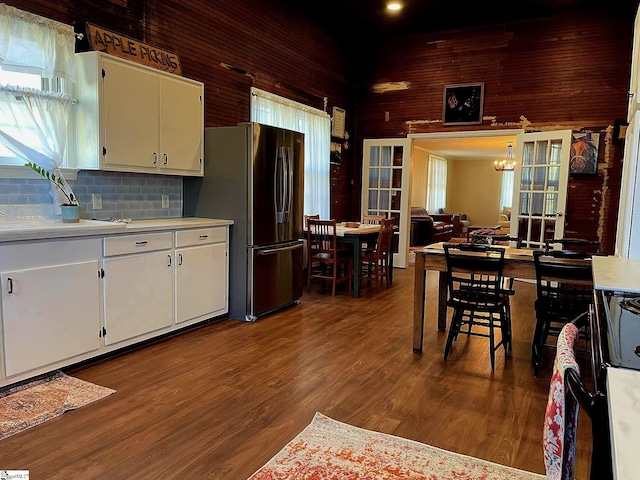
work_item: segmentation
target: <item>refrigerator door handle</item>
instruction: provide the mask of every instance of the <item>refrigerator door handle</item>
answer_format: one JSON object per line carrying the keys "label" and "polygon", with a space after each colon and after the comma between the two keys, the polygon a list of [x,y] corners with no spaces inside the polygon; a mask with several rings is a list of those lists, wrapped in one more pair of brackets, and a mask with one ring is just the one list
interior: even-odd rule
{"label": "refrigerator door handle", "polygon": [[290,154],[290,148],[287,147],[285,153],[286,171],[285,169],[286,175],[285,179],[286,185],[286,200],[284,216],[284,222],[289,224],[289,216],[291,211],[292,205],[293,181],[293,177],[292,164]]}
{"label": "refrigerator door handle", "polygon": [[274,198],[276,218],[276,223],[281,224],[283,223],[284,207],[284,197],[285,193],[284,182],[284,176],[283,172],[284,168],[284,147],[276,147],[276,161],[274,173]]}
{"label": "refrigerator door handle", "polygon": [[257,255],[261,256],[277,254],[278,253],[300,249],[303,247],[303,242],[298,243],[279,248],[260,250],[257,251]]}

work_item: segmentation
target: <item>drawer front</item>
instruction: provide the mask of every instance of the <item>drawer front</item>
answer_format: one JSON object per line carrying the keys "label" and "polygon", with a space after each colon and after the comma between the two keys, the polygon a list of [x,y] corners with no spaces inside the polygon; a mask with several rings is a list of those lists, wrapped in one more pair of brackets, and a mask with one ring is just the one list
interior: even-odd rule
{"label": "drawer front", "polygon": [[150,233],[134,235],[118,236],[109,236],[104,239],[104,257],[119,255],[145,252],[172,248],[172,232],[162,232],[160,233]]}
{"label": "drawer front", "polygon": [[176,232],[176,248],[187,246],[222,242],[226,241],[226,235],[227,227],[212,227],[214,228],[209,228],[185,230],[180,230]]}

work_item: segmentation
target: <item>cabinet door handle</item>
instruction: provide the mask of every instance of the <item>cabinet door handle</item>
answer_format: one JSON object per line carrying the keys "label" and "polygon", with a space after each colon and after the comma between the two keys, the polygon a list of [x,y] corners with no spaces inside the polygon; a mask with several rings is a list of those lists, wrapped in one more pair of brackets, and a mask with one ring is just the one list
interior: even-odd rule
{"label": "cabinet door handle", "polygon": [[147,245],[148,241],[136,241],[135,245],[140,246]]}
{"label": "cabinet door handle", "polygon": [[164,165],[166,166],[168,163],[168,154],[166,153],[164,153]]}
{"label": "cabinet door handle", "polygon": [[168,262],[167,266],[171,266],[172,262],[171,264],[171,255],[167,255]]}
{"label": "cabinet door handle", "polygon": [[199,235],[199,239],[204,239],[208,238],[208,235]]}
{"label": "cabinet door handle", "polygon": [[8,286],[7,294],[12,294],[13,292],[13,282],[12,278],[9,277],[7,280]]}
{"label": "cabinet door handle", "polygon": [[179,263],[177,264],[182,265],[183,262],[183,258],[182,254],[180,254],[178,255],[179,259]]}
{"label": "cabinet door handle", "polygon": [[157,164],[158,159],[158,155],[157,152],[153,152],[153,163],[154,165]]}

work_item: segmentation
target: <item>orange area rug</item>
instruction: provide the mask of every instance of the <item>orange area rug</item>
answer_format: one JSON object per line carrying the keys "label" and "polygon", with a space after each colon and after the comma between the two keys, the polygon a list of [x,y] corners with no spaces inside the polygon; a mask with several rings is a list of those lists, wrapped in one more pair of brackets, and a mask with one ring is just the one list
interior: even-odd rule
{"label": "orange area rug", "polygon": [[0,392],[0,440],[35,426],[60,415],[66,411],[76,409],[98,400],[115,392],[115,390],[92,384],[57,371],[45,378],[11,388]]}
{"label": "orange area rug", "polygon": [[252,475],[249,480],[297,479],[330,480],[362,480],[366,479],[385,480],[397,479],[410,480],[545,480],[544,476],[485,461],[480,459],[451,452],[399,437],[363,429],[339,422],[317,412],[312,422],[265,465]]}

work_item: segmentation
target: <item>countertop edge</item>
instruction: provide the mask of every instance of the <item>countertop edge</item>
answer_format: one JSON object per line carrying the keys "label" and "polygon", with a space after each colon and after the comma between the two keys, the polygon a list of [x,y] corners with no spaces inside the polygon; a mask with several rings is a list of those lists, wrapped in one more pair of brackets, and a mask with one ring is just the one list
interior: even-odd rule
{"label": "countertop edge", "polygon": [[180,217],[176,218],[139,220],[129,224],[121,223],[116,223],[101,225],[75,225],[71,224],[61,225],[10,229],[0,231],[0,244],[14,242],[38,240],[48,240],[117,235],[147,232],[173,230],[181,230],[193,228],[202,228],[233,225],[234,221],[226,219],[215,219],[192,217]]}

